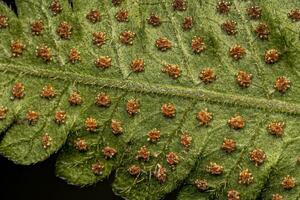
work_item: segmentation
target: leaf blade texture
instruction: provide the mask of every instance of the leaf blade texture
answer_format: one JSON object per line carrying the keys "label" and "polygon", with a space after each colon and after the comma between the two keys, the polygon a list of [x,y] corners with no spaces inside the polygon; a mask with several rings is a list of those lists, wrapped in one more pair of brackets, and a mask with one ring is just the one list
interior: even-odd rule
{"label": "leaf blade texture", "polygon": [[295,0],[279,2],[258,0],[252,1],[171,0],[157,1],[136,0],[90,1],[74,0],[70,1],[56,0],[16,0],[17,14],[0,1],[0,72],[0,132],[1,136],[0,153],[17,164],[28,165],[43,161],[57,152],[56,175],[70,184],[84,186],[91,185],[112,175],[114,179],[112,186],[115,193],[127,199],[160,199],[172,191],[177,190],[179,200],[192,199],[300,199],[299,130],[300,101],[299,72],[299,37],[300,3]]}

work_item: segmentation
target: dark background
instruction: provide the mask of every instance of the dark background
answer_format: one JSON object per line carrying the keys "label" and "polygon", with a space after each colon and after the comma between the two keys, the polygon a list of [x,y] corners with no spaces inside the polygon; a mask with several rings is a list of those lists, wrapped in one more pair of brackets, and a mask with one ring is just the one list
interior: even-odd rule
{"label": "dark background", "polygon": [[[108,179],[91,186],[82,188],[70,185],[55,176],[55,162],[57,155],[53,155],[45,161],[31,166],[23,166],[17,165],[10,161],[0,155],[0,200],[17,200],[21,199],[38,200],[54,200],[61,199],[68,200],[66,199],[79,200],[101,199],[114,200],[121,200],[123,199],[113,194],[110,184],[113,180],[113,176]],[[13,0],[0,0],[6,2],[16,13],[17,10]],[[164,200],[170,200],[175,199],[176,194],[174,193],[168,195]]]}
{"label": "dark background", "polygon": [[3,200],[17,200],[21,199],[38,200],[53,200],[61,199],[68,200],[66,199],[78,200],[101,199],[106,199],[121,200],[122,198],[115,196],[112,191],[110,184],[111,180],[106,180],[95,185],[82,188],[70,185],[55,176],[55,165],[56,155],[53,155],[46,161],[30,166],[23,166],[17,165],[1,156],[0,157],[0,180],[1,184],[0,191],[0,199]]}

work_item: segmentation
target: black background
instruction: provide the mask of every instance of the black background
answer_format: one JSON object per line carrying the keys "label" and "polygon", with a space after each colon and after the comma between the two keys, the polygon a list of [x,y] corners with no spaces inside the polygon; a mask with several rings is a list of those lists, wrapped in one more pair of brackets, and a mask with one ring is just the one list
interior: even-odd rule
{"label": "black background", "polygon": [[[110,184],[111,184],[113,175],[108,179],[91,186],[82,188],[75,186],[69,185],[61,179],[57,178],[55,175],[55,162],[57,155],[53,155],[45,161],[31,166],[23,166],[17,165],[10,161],[0,155],[0,200],[17,200],[21,199],[36,200],[54,200],[61,199],[66,200],[70,199],[74,200],[105,199],[120,200],[123,199],[113,194]],[[17,9],[13,0],[2,0],[5,2],[17,13]],[[170,200],[175,199],[176,192],[167,196],[164,200]]]}
{"label": "black background", "polygon": [[55,163],[56,155],[54,155],[46,161],[30,166],[23,166],[17,165],[1,156],[0,157],[0,183],[1,181],[0,196],[0,200],[17,200],[21,199],[36,200],[53,200],[62,199],[66,200],[70,199],[75,200],[104,199],[122,200],[123,199],[114,195],[111,189],[110,180],[106,180],[95,185],[81,188],[76,186],[69,185],[65,182],[55,176]]}

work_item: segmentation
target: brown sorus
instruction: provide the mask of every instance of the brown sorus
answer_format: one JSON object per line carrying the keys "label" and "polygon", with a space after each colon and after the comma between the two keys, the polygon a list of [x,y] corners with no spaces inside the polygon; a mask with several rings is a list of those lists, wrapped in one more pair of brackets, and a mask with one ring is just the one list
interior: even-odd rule
{"label": "brown sorus", "polygon": [[160,131],[156,129],[152,129],[154,130],[149,131],[147,135],[148,135],[148,139],[147,140],[151,142],[155,142],[159,141],[160,137]]}
{"label": "brown sorus", "polygon": [[31,23],[31,31],[32,35],[38,36],[42,34],[44,30],[44,24],[42,20],[37,20]]}
{"label": "brown sorus", "polygon": [[33,111],[28,111],[26,115],[26,118],[30,124],[37,122],[38,118],[39,118],[39,114],[37,112]]}
{"label": "brown sorus", "polygon": [[246,53],[246,49],[242,47],[238,44],[233,45],[235,46],[230,47],[229,52],[229,54],[233,59],[238,60],[244,57]]}
{"label": "brown sorus", "polygon": [[80,53],[76,48],[72,48],[70,51],[69,56],[69,62],[73,64],[81,60]]}
{"label": "brown sorus", "polygon": [[26,45],[22,43],[23,42],[16,40],[18,41],[12,41],[10,47],[11,53],[13,57],[18,57],[22,55],[24,50],[26,47]]}
{"label": "brown sorus", "polygon": [[181,136],[180,137],[180,142],[183,147],[187,150],[190,146],[192,142],[192,138],[189,134],[188,132],[183,132]]}
{"label": "brown sorus", "polygon": [[144,71],[144,65],[145,65],[143,60],[138,58],[133,60],[132,61],[130,65],[132,71],[135,72],[140,72]]}
{"label": "brown sorus", "polygon": [[141,168],[137,165],[133,165],[129,167],[128,170],[129,174],[132,176],[138,176],[141,172]]}
{"label": "brown sorus", "polygon": [[236,147],[236,142],[232,139],[230,139],[224,138],[221,148],[228,153],[230,153],[234,151],[235,151]]}
{"label": "brown sorus", "polygon": [[212,119],[212,113],[207,111],[209,110],[207,108],[203,110],[198,112],[196,116],[196,117],[198,121],[201,125],[208,125],[209,123]]}
{"label": "brown sorus", "polygon": [[300,9],[293,9],[295,10],[291,10],[288,14],[288,16],[293,22],[297,22],[300,21]]}
{"label": "brown sorus", "polygon": [[106,69],[110,67],[111,67],[112,59],[111,57],[107,56],[99,56],[95,61],[94,63],[97,68]]}
{"label": "brown sorus", "polygon": [[105,159],[110,159],[114,157],[117,153],[117,150],[114,148],[107,146],[102,149],[103,156],[104,154]]}
{"label": "brown sorus", "polygon": [[13,86],[12,91],[12,97],[15,98],[20,99],[24,97],[25,95],[25,88],[23,84],[23,83],[18,82]]}
{"label": "brown sorus", "polygon": [[174,152],[169,152],[166,156],[166,160],[169,166],[173,167],[179,163],[179,156]]}
{"label": "brown sorus", "polygon": [[44,149],[46,149],[50,147],[52,142],[52,138],[50,137],[48,133],[45,133],[41,138],[42,145]]}
{"label": "brown sorus", "polygon": [[72,32],[72,25],[71,25],[68,23],[64,21],[62,22],[61,22],[56,30],[56,32],[61,39],[70,39]]}
{"label": "brown sorus", "polygon": [[268,64],[273,64],[277,62],[278,62],[280,55],[279,51],[275,49],[270,49],[266,51],[264,57],[265,62]]}
{"label": "brown sorus", "polygon": [[265,162],[266,156],[265,152],[261,149],[254,149],[254,150],[250,152],[250,160],[255,163],[255,166],[259,166],[259,165],[263,164],[264,160]]}
{"label": "brown sorus", "polygon": [[126,9],[120,9],[115,15],[116,18],[118,22],[127,22],[128,20],[129,13],[128,12]]}
{"label": "brown sorus", "polygon": [[203,83],[207,84],[212,82],[216,80],[216,76],[213,70],[214,69],[208,68],[204,68],[200,73],[199,75],[200,81],[201,79]]}
{"label": "brown sorus", "polygon": [[104,32],[95,32],[93,33],[92,34],[92,38],[93,44],[99,47],[101,47],[104,43],[105,45],[106,37],[106,33]]}
{"label": "brown sorus", "polygon": [[86,143],[85,139],[81,138],[76,138],[78,139],[74,140],[74,146],[76,150],[81,151],[86,151],[88,147],[87,143]]}
{"label": "brown sorus", "polygon": [[0,106],[0,120],[2,120],[6,118],[8,112],[8,108],[3,106]]}
{"label": "brown sorus", "polygon": [[88,117],[85,121],[85,126],[87,131],[94,132],[96,131],[98,126],[97,123],[96,119],[92,118],[93,117]]}
{"label": "brown sorus", "polygon": [[136,158],[137,159],[145,162],[149,160],[150,156],[150,152],[145,145],[143,146],[138,150]]}
{"label": "brown sorus", "polygon": [[131,99],[127,101],[126,108],[127,113],[132,116],[136,114],[140,111],[140,104],[138,100],[136,99]]}
{"label": "brown sorus", "polygon": [[0,28],[6,28],[8,25],[8,18],[5,16],[0,14]]}
{"label": "brown sorus", "polygon": [[230,10],[231,3],[223,0],[222,0],[218,2],[216,8],[217,12],[219,12],[221,14],[228,14]]}
{"label": "brown sorus", "polygon": [[112,4],[115,6],[117,6],[122,5],[120,4],[124,1],[122,0],[112,0]]}
{"label": "brown sorus", "polygon": [[157,163],[154,173],[154,175],[156,178],[160,183],[164,183],[166,181],[167,175],[167,171],[162,165],[158,164]]}
{"label": "brown sorus", "polygon": [[247,169],[245,169],[241,171],[239,175],[239,181],[237,181],[241,184],[248,185],[253,182],[253,178],[252,173]]}
{"label": "brown sorus", "polygon": [[262,14],[262,9],[258,6],[252,6],[246,9],[247,15],[251,18],[249,19],[253,19],[255,20],[260,18]]}
{"label": "brown sorus", "polygon": [[55,122],[58,124],[64,124],[66,120],[66,112],[64,111],[60,111],[62,110],[58,111],[55,113]]}
{"label": "brown sorus", "polygon": [[186,31],[190,30],[193,26],[193,18],[190,16],[186,16],[188,17],[185,17],[182,23],[182,28],[185,32]]}
{"label": "brown sorus", "polygon": [[62,11],[62,7],[59,1],[60,0],[53,0],[50,5],[49,8],[51,12],[52,10],[52,12],[54,16],[58,14]]}
{"label": "brown sorus", "polygon": [[93,163],[91,167],[92,172],[96,175],[102,175],[103,174],[104,166],[103,164],[98,161],[94,163]]}
{"label": "brown sorus", "polygon": [[235,35],[237,32],[237,27],[236,29],[237,23],[237,22],[230,20],[229,21],[225,21],[221,26],[222,30],[224,31],[229,35]]}
{"label": "brown sorus", "polygon": [[248,73],[244,71],[239,71],[236,75],[236,81],[238,84],[240,86],[244,88],[245,88],[249,87],[252,81],[252,79],[253,75]]}
{"label": "brown sorus", "polygon": [[203,192],[207,190],[208,190],[208,184],[207,180],[203,179],[196,179],[194,182],[195,187],[201,192]]}
{"label": "brown sorus", "polygon": [[222,166],[217,164],[218,163],[209,162],[211,163],[207,166],[206,167],[206,171],[213,175],[219,175],[223,173],[223,168]]}
{"label": "brown sorus", "polygon": [[272,200],[283,200],[283,196],[277,193],[278,194],[273,194],[272,196]]}
{"label": "brown sorus", "polygon": [[111,102],[110,96],[105,93],[102,92],[98,94],[97,95],[95,99],[96,100],[95,103],[97,106],[107,107],[110,106]]}
{"label": "brown sorus", "polygon": [[82,98],[80,94],[78,94],[80,93],[76,91],[72,91],[68,99],[68,103],[69,101],[70,105],[74,105],[73,106],[82,104]]}
{"label": "brown sorus", "polygon": [[267,131],[272,135],[274,135],[280,137],[284,134],[284,131],[285,123],[280,121],[276,121],[269,123],[267,126]]}
{"label": "brown sorus", "polygon": [[92,23],[96,23],[100,21],[101,21],[101,15],[99,11],[100,10],[91,10],[86,16],[87,19]]}
{"label": "brown sorus", "polygon": [[294,178],[289,175],[286,176],[282,179],[281,186],[285,189],[289,190],[295,187],[296,186],[296,182],[295,178]]}
{"label": "brown sorus", "polygon": [[174,105],[175,104],[169,103],[168,104],[166,103],[162,105],[161,109],[162,113],[165,117],[169,117],[170,118],[175,116],[175,111],[176,113]]}
{"label": "brown sorus", "polygon": [[207,49],[207,47],[205,43],[203,38],[199,36],[194,36],[191,43],[191,47],[193,52],[198,54],[202,52]]}
{"label": "brown sorus", "polygon": [[245,120],[242,116],[238,115],[237,116],[230,118],[227,123],[228,123],[229,126],[234,129],[241,129],[245,127]]}
{"label": "brown sorus", "polygon": [[234,190],[229,190],[227,193],[227,200],[240,200],[240,193],[238,191]]}
{"label": "brown sorus", "polygon": [[36,56],[42,59],[43,61],[48,62],[52,60],[52,55],[51,48],[50,48],[46,45],[41,45],[37,47],[36,50]]}
{"label": "brown sorus", "polygon": [[119,38],[121,42],[122,43],[128,45],[132,45],[133,43],[133,41],[136,35],[134,32],[127,30],[129,31],[125,31],[120,34]]}
{"label": "brown sorus", "polygon": [[149,24],[155,27],[161,25],[161,21],[159,16],[153,13],[152,12],[147,20],[148,24]]}
{"label": "brown sorus", "polygon": [[259,23],[255,30],[255,32],[258,38],[263,39],[261,40],[265,40],[268,39],[270,31],[268,25],[266,23],[262,22],[263,23]]}
{"label": "brown sorus", "polygon": [[180,75],[181,77],[181,70],[178,65],[172,64],[165,64],[163,69],[162,70],[163,73],[167,73],[171,78],[175,79],[179,77]]}
{"label": "brown sorus", "polygon": [[287,79],[287,78],[283,76],[278,76],[280,77],[277,77],[274,84],[274,88],[279,92],[282,94],[284,94],[290,87],[291,81]]}
{"label": "brown sorus", "polygon": [[123,132],[122,123],[119,121],[115,120],[111,120],[111,130],[113,134],[117,136],[123,134]]}
{"label": "brown sorus", "polygon": [[166,51],[172,48],[172,44],[171,41],[166,38],[160,38],[156,40],[155,45],[160,51]]}
{"label": "brown sorus", "polygon": [[40,95],[41,97],[49,99],[55,97],[56,94],[52,86],[51,85],[47,85],[43,87],[42,90],[41,94]]}
{"label": "brown sorus", "polygon": [[173,0],[172,5],[174,10],[179,11],[185,11],[187,8],[187,1],[185,0]]}

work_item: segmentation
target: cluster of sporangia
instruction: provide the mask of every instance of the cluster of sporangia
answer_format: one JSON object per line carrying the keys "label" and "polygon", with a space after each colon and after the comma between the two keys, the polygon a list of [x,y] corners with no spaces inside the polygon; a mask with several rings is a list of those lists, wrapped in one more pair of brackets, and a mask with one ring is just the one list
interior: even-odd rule
{"label": "cluster of sporangia", "polygon": [[[71,39],[73,26],[67,22],[63,21],[58,26],[56,30],[57,35],[62,39]],[[265,153],[262,149],[253,149],[249,154],[249,158],[253,163],[257,167],[263,164],[267,157]],[[279,121],[275,121],[267,124],[267,131],[274,136],[281,137],[284,133],[284,122]],[[206,45],[203,38],[199,36],[195,36],[191,41],[191,49],[195,54],[199,54],[207,49]],[[53,58],[51,50],[47,45],[41,45],[36,48],[36,56],[49,63]],[[249,87],[252,81],[252,74],[240,70],[236,75],[236,81],[242,87]],[[246,49],[237,44],[229,48],[229,56],[236,60],[242,59],[246,53]],[[11,53],[13,57],[21,56],[26,48],[26,46],[22,41],[17,40],[11,42]],[[274,88],[284,94],[290,86],[290,81],[283,76],[279,76],[275,81]],[[181,76],[181,69],[176,64],[166,64],[162,71],[175,79]],[[262,40],[267,40],[270,32],[267,23],[260,23],[254,31],[258,38]],[[275,49],[270,49],[265,52],[264,59],[267,64],[273,64],[279,61],[280,55],[279,51]],[[205,68],[200,72],[199,77],[205,84],[213,82],[216,78],[214,71],[210,68]],[[126,111],[131,116],[138,114],[140,110],[140,102],[136,99],[129,99],[126,105]],[[229,127],[236,129],[241,129],[245,127],[245,120],[241,115],[237,115],[228,120]],[[241,184],[248,185],[252,183],[254,178],[248,169],[242,169],[237,180]],[[212,113],[205,109],[197,113],[196,118],[200,124],[206,126],[212,119]],[[44,23],[41,19],[30,23],[31,34],[37,36],[42,35],[44,31]],[[99,93],[95,99],[95,104],[102,107],[109,107],[112,101],[107,93]],[[22,99],[25,95],[25,86],[21,83],[16,83],[12,89],[12,99]],[[93,44],[99,47],[106,43],[106,32],[95,32],[91,35]],[[119,38],[121,43],[128,45],[132,45],[136,34],[129,30],[121,33]],[[104,69],[111,67],[112,58],[108,56],[100,56],[94,62],[95,66]],[[220,27],[229,35],[233,35],[237,34],[236,21],[225,21]],[[225,138],[220,148],[228,153],[235,151],[237,147],[236,140]],[[166,38],[158,38],[155,43],[158,50],[162,51],[166,51],[172,48],[172,42]],[[175,116],[175,108],[172,103],[162,104],[161,111],[164,117],[171,118]],[[158,164],[153,175],[162,183],[166,181],[167,177],[167,171],[162,165]],[[249,18],[255,20],[260,18],[262,14],[262,9],[257,6],[251,6],[246,11]],[[211,162],[206,168],[207,172],[213,175],[221,175],[224,169],[221,165]],[[41,95],[42,98],[50,99],[55,98],[56,94],[54,89],[50,84],[42,88]],[[137,152],[137,159],[145,162],[149,160],[151,154],[145,145],[140,148]],[[166,156],[166,161],[173,170],[180,160],[178,155],[174,152],[169,152]],[[77,91],[73,91],[70,95],[68,100],[71,105],[75,106],[83,104],[83,99]],[[112,133],[117,136],[123,134],[122,122],[116,120],[112,120],[110,125]],[[144,63],[143,59],[138,58],[133,60],[130,66],[133,72],[140,72],[144,71]],[[295,186],[296,182],[294,178],[288,175],[282,178],[281,186],[285,189],[291,189]],[[231,4],[225,1],[218,1],[216,9],[219,14],[227,14],[230,10]],[[98,128],[97,120],[89,116],[85,121],[86,130],[92,132],[96,132]],[[53,119],[59,125],[63,125],[67,119],[67,112],[60,110],[55,112]],[[86,17],[92,24],[101,21],[101,13],[95,9],[87,13]],[[192,142],[192,138],[187,132],[183,132],[180,139],[181,144],[187,152]],[[187,8],[187,0],[173,0],[172,6],[175,11],[185,11]],[[115,15],[117,22],[127,22],[129,19],[129,12],[124,9],[120,9]],[[26,115],[26,119],[31,126],[39,120],[39,113],[35,111],[29,110]],[[80,151],[85,151],[89,148],[87,142],[82,138],[77,138],[74,142],[74,147]],[[62,12],[62,6],[58,0],[54,0],[49,6],[49,10],[53,13],[54,16]],[[73,64],[81,60],[80,53],[76,48],[71,48],[69,56],[69,62]],[[147,20],[148,24],[156,27],[160,26],[162,22],[159,16],[152,12]],[[148,132],[148,142],[154,143],[160,140],[160,130],[154,129]],[[107,146],[102,151],[105,158],[108,159],[113,158],[117,153],[117,149]],[[209,189],[209,183],[203,179],[196,179],[195,184],[199,191],[205,191]],[[193,18],[189,16],[183,19],[182,26],[183,31],[189,31],[193,26]],[[47,132],[41,137],[41,145],[46,149],[51,146],[52,140]],[[287,16],[293,21],[300,21],[300,9],[293,9]],[[102,174],[104,167],[100,162],[96,162],[91,166],[91,170],[96,174]],[[240,192],[233,190],[229,190],[227,194],[228,200],[240,200]],[[139,165],[134,165],[128,168],[128,172],[133,176],[139,176],[141,172]],[[3,29],[9,26],[9,19],[5,16],[0,14],[0,28]],[[0,106],[0,120],[5,119],[9,111],[7,107]],[[273,200],[280,200],[284,198],[279,194],[273,194]],[[112,0],[113,5],[118,6],[121,4],[122,0]]]}

